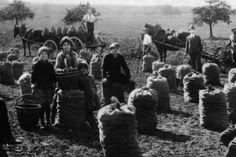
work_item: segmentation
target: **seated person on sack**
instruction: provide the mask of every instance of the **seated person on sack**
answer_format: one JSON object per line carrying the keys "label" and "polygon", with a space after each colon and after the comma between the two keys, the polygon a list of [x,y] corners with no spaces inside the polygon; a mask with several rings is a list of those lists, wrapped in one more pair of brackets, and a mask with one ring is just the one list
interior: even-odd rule
{"label": "seated person on sack", "polygon": [[14,138],[12,134],[11,129],[9,122],[8,113],[6,105],[6,104],[0,97],[0,127],[1,125],[0,132],[0,157],[8,157],[7,153],[5,151],[2,147],[3,144],[21,144],[22,142],[21,140],[17,139]]}
{"label": "seated person on sack", "polygon": [[72,40],[67,36],[66,36],[62,38],[60,42],[60,46],[64,49],[57,55],[56,59],[55,68],[56,72],[64,72],[68,71],[77,70],[78,63],[77,60],[77,54],[73,51],[72,50],[73,45],[74,45]]}
{"label": "seated person on sack", "polygon": [[[131,75],[130,76],[130,71],[125,60],[124,56],[120,54],[119,49],[120,49],[120,45],[117,43],[112,43],[110,46],[110,53],[106,55],[103,59],[102,65],[103,79],[103,85],[113,83],[120,84],[119,87],[111,96],[114,96],[118,98],[120,102],[124,103],[124,92],[123,85],[130,81]],[[106,106],[108,104],[110,100],[106,100],[111,98],[105,98]],[[106,95],[105,91],[103,91],[103,94]]]}

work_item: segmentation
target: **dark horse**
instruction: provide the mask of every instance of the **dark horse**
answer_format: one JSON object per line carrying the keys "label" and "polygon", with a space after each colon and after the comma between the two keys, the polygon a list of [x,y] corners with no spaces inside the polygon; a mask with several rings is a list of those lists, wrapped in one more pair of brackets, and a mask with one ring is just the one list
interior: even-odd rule
{"label": "dark horse", "polygon": [[177,51],[180,49],[185,47],[185,44],[187,36],[191,33],[187,32],[183,32],[171,34],[169,35],[167,31],[163,29],[160,25],[157,25],[153,26],[149,24],[145,24],[146,29],[147,27],[147,32],[150,36],[151,35],[153,41],[158,51],[160,56],[160,60],[165,62],[166,60],[167,54],[167,50],[172,51]]}
{"label": "dark horse", "polygon": [[31,54],[30,45],[34,43],[38,43],[42,44],[44,41],[43,37],[42,36],[42,30],[38,29],[34,30],[29,28],[26,28],[25,24],[20,25],[22,26],[14,25],[14,39],[18,34],[21,37],[23,45],[24,51],[24,56],[26,56],[26,43],[28,46],[29,54],[31,57]]}

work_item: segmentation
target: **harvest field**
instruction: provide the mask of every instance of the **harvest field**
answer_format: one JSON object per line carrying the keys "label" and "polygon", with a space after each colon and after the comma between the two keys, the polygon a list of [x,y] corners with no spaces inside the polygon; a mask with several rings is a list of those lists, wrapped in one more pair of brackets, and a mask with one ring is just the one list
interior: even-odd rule
{"label": "harvest field", "polygon": [[[172,111],[164,113],[158,113],[158,125],[156,131],[146,134],[138,135],[139,146],[146,157],[222,157],[226,149],[219,141],[219,132],[211,131],[202,128],[199,124],[199,117],[198,104],[191,103],[189,104],[183,102],[183,93],[171,93],[171,105]],[[6,100],[13,134],[17,137],[23,137],[23,144],[16,146],[4,146],[10,157],[32,157],[36,156],[43,157],[103,157],[102,151],[97,134],[97,132],[90,131],[74,133],[70,132],[64,132],[52,129],[48,131],[39,131],[29,132],[22,130],[19,126],[17,119],[15,106],[15,99],[19,97],[20,93],[20,89],[18,85],[10,86],[0,84],[0,95]],[[179,30],[186,30],[191,19],[191,15],[190,8],[181,8],[182,15],[175,15],[167,16],[161,15],[155,7],[144,7],[98,6],[94,6],[101,14],[101,18],[97,24],[95,29],[102,32],[108,41],[116,40],[121,42],[121,46],[126,56],[129,51],[129,45],[134,44],[138,45],[137,40],[138,36],[146,22],[152,24],[159,23],[165,28],[169,28]],[[65,8],[69,8],[73,6],[63,6],[33,5],[36,15],[34,19],[26,22],[28,27],[39,28],[64,26],[61,20],[65,14]],[[25,71],[30,70],[32,58],[24,57],[21,42],[19,38],[13,40],[13,35],[12,31],[13,27],[13,22],[0,23],[0,49],[5,50],[11,47],[19,47],[21,54],[21,58],[25,63]],[[131,70],[132,79],[136,81],[137,87],[141,87],[145,85],[147,75],[142,73],[140,69],[138,74],[137,72],[138,60],[129,58],[128,63]],[[220,24],[214,27],[213,33],[217,37],[227,38],[229,36],[231,27],[236,25],[236,16],[233,16],[231,25]],[[176,52],[169,52],[167,62],[174,65],[187,63],[187,58],[184,57],[183,50]],[[208,27],[205,26],[198,29],[198,32],[205,41],[205,48],[210,47],[217,45],[225,45],[227,41],[210,41],[205,39],[208,37]],[[221,81],[224,85],[226,81],[226,75],[222,74]],[[36,47],[32,47],[33,55],[37,55]]]}

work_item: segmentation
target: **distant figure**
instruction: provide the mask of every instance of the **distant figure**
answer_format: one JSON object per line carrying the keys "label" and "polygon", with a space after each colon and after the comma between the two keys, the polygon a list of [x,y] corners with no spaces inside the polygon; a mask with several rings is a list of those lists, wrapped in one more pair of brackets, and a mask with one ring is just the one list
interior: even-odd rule
{"label": "distant figure", "polygon": [[236,63],[236,27],[234,28],[233,28],[230,30],[234,33],[230,35],[229,40],[230,38],[230,44],[229,42],[228,46],[231,46],[232,49],[231,50],[232,57],[234,65],[235,67]]}
{"label": "distant figure", "polygon": [[88,43],[88,44],[92,44],[93,43],[94,33],[94,22],[96,21],[96,17],[92,14],[92,10],[93,9],[89,8],[86,15],[84,15],[83,19],[84,23],[85,21],[87,25],[88,41],[87,39]]}
{"label": "distant figure", "polygon": [[200,36],[196,35],[195,32],[195,27],[191,25],[189,28],[190,34],[187,38],[186,41],[186,54],[189,54],[190,56],[190,64],[192,67],[194,69],[199,72],[202,72],[201,56],[202,50],[202,46]]}
{"label": "distant figure", "polygon": [[143,36],[144,34],[143,39],[143,44],[142,42],[143,46],[143,52],[142,56],[148,53],[151,49],[152,43],[153,45],[152,38],[148,33],[147,30],[148,29],[144,27],[143,30]]}
{"label": "distant figure", "polygon": [[7,153],[5,151],[2,147],[3,144],[21,144],[22,142],[22,141],[18,139],[16,140],[13,136],[11,130],[10,123],[9,125],[8,113],[6,105],[6,104],[0,97],[0,127],[1,125],[0,134],[0,157],[8,157]]}

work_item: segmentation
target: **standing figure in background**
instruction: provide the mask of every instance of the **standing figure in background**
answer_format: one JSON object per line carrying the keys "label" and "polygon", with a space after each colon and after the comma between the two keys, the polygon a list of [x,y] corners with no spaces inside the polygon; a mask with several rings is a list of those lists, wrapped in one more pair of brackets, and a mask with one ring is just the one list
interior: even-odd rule
{"label": "standing figure in background", "polygon": [[230,40],[229,44],[227,45],[231,47],[231,52],[233,63],[234,68],[236,65],[236,27],[234,28],[233,28],[230,30],[234,33],[232,34],[231,34],[229,38]]}
{"label": "standing figure in background", "polygon": [[85,21],[87,26],[88,40],[88,44],[92,44],[93,43],[94,35],[94,22],[96,21],[96,17],[92,14],[92,10],[93,9],[89,8],[86,15],[84,15],[83,19],[84,23]]}
{"label": "standing figure in background", "polygon": [[189,54],[190,56],[190,61],[192,68],[199,72],[202,72],[201,56],[202,52],[202,47],[201,40],[200,36],[196,35],[195,32],[195,27],[191,25],[189,29],[190,33],[191,34],[187,37],[186,42],[186,50],[185,48],[186,55]]}
{"label": "standing figure in background", "polygon": [[143,52],[142,56],[143,56],[148,53],[151,49],[152,43],[153,45],[152,38],[149,34],[148,35],[147,28],[144,27],[143,30],[143,35],[142,39],[143,43],[142,42],[143,46],[143,49],[142,47],[143,51],[141,52]]}
{"label": "standing figure in background", "polygon": [[[49,49],[44,46],[40,48],[38,52],[39,60],[35,65],[33,69],[31,81],[32,84],[33,94],[35,94],[39,100],[41,104],[40,121],[41,119],[41,129],[45,128],[45,126],[52,126],[51,125],[51,121],[50,117],[51,113],[51,105],[53,98],[55,87],[56,80],[56,76],[55,71],[53,65],[48,61]],[[46,116],[46,125],[45,124],[44,117],[44,113]]]}

